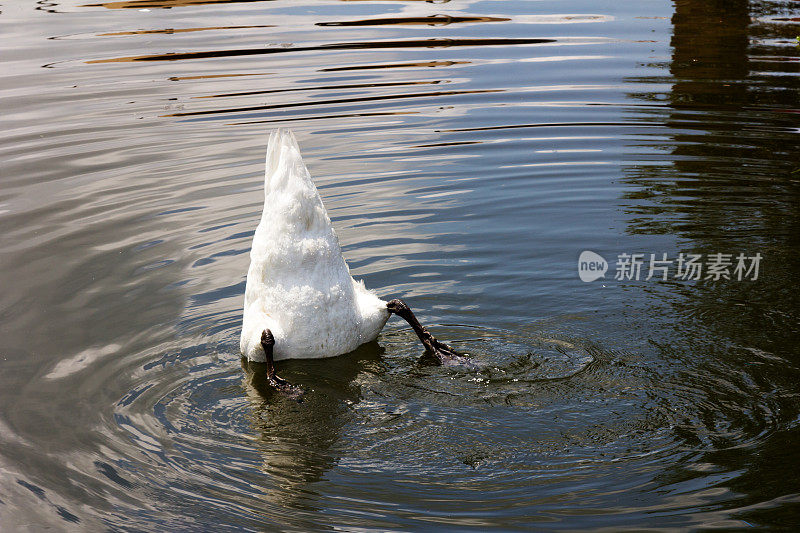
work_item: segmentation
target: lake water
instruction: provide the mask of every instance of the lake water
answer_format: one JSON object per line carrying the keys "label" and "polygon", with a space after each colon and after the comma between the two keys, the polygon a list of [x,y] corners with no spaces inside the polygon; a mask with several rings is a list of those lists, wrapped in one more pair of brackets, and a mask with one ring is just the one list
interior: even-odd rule
{"label": "lake water", "polygon": [[[800,508],[800,260],[800,8],[796,2],[402,1],[41,0],[3,3],[0,15],[0,93],[3,135],[0,141],[0,522],[4,531],[197,531],[638,529],[797,527]],[[260,214],[267,133],[278,126],[293,129],[329,212],[353,274],[385,298],[403,297],[435,335],[471,355],[478,370],[420,365],[421,346],[403,321],[392,319],[376,342],[337,359],[281,362],[279,372],[308,391],[302,404],[264,392],[243,373],[238,348],[248,251]],[[602,256],[609,271],[588,283],[579,279],[578,257],[586,249]],[[700,255],[701,280],[678,272],[679,256]],[[624,266],[632,254],[643,254],[640,275]]]}

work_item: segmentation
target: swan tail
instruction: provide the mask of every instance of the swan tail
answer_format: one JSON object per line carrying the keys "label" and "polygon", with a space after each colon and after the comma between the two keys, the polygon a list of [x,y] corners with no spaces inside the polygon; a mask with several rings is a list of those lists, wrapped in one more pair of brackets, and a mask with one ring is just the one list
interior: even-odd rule
{"label": "swan tail", "polygon": [[297,141],[294,135],[290,130],[279,128],[271,133],[266,156],[265,189],[265,197],[269,197],[269,193],[295,189],[315,189],[309,172],[303,161]]}

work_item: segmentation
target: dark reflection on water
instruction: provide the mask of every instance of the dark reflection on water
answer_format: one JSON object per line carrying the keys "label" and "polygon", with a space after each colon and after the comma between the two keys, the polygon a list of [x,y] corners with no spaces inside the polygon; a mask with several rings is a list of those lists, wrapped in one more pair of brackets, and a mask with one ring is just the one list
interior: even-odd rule
{"label": "dark reflection on water", "polygon": [[146,30],[130,31],[103,33],[97,35],[100,36],[126,36],[133,35],[156,34],[170,34],[190,32],[203,31],[228,30],[238,30],[260,28],[268,28],[273,26],[267,25],[257,25],[255,26],[227,26],[202,28],[164,29]]}
{"label": "dark reflection on water", "polygon": [[315,46],[287,46],[279,48],[258,48],[227,50],[219,50],[183,53],[170,52],[166,54],[148,55],[92,60],[86,63],[109,63],[139,61],[169,61],[229,57],[270,54],[293,52],[305,52],[356,49],[375,49],[451,47],[501,46],[543,44],[556,42],[552,39],[425,39],[425,40],[373,42],[334,43]]}
{"label": "dark reflection on water", "polygon": [[80,7],[103,7],[109,9],[146,9],[150,8],[159,9],[167,9],[179,7],[184,7],[209,4],[227,4],[250,3],[258,3],[271,1],[275,0],[132,0],[128,1],[111,2],[92,4],[87,4]]}
{"label": "dark reflection on water", "polygon": [[508,18],[488,17],[462,17],[440,16],[435,15],[424,17],[409,17],[387,18],[357,20],[353,21],[331,22],[320,22],[315,24],[319,26],[364,26],[387,25],[444,25],[458,23],[493,22],[502,22],[512,20]]}
{"label": "dark reflection on water", "polygon": [[[692,343],[681,382],[705,392],[695,420],[687,420],[677,427],[679,436],[699,452],[697,460],[706,472],[713,471],[727,476],[723,487],[737,495],[735,506],[725,502],[720,507],[737,509],[731,515],[739,520],[728,525],[768,524],[782,528],[796,523],[800,484],[793,476],[783,477],[780,470],[797,468],[798,417],[797,384],[800,380],[800,353],[796,344],[800,313],[797,295],[798,265],[800,185],[797,172],[800,153],[797,124],[798,78],[780,63],[769,60],[787,52],[775,37],[792,38],[798,27],[765,23],[775,5],[754,5],[741,1],[720,3],[677,2],[673,18],[672,58],[669,67],[675,81],[666,97],[667,113],[650,115],[650,119],[668,125],[671,131],[659,144],[665,160],[630,169],[626,180],[637,187],[629,196],[630,232],[645,234],[661,233],[679,236],[680,250],[690,253],[761,252],[768,260],[756,284],[735,281],[703,282],[676,288],[671,298],[674,312]],[[691,484],[703,474],[683,468],[661,475],[667,484]],[[672,343],[662,347],[677,357],[683,348]],[[638,95],[651,100],[664,100],[661,94]]]}
{"label": "dark reflection on water", "polygon": [[[798,267],[798,17],[794,2],[701,2],[601,5],[591,2],[140,1],[87,4],[60,2],[3,6],[0,98],[4,104],[0,204],[0,366],[0,522],[7,529],[232,530],[584,529],[793,528],[800,496],[797,479],[800,402]],[[258,368],[240,368],[238,338],[249,247],[259,214],[266,130],[280,124],[294,128],[355,275],[386,297],[405,297],[437,334],[472,356],[478,369],[425,367],[414,334],[393,320],[376,342],[332,360],[283,362],[280,372],[309,391],[301,404],[265,390]],[[764,257],[758,280],[614,281],[613,259],[620,253],[755,253]],[[591,249],[613,262],[604,279],[585,284],[577,277],[576,258]]]}

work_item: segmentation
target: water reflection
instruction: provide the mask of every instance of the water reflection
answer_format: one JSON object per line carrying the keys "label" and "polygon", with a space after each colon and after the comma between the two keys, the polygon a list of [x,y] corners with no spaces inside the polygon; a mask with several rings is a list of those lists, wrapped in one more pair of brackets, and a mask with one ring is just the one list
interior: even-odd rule
{"label": "water reflection", "polygon": [[[694,528],[788,523],[799,487],[785,472],[797,464],[797,301],[795,295],[797,232],[796,17],[785,3],[570,3],[570,14],[553,2],[233,2],[148,0],[99,4],[11,3],[3,6],[2,91],[7,129],[0,145],[4,186],[0,200],[2,369],[0,383],[0,523],[54,528],[127,529],[393,529]],[[258,382],[236,365],[247,254],[261,208],[265,130],[273,122],[294,127],[355,275],[385,296],[412,298],[423,320],[481,364],[474,372],[421,366],[414,334],[392,321],[375,346],[333,361],[286,363],[280,372],[311,390],[303,405],[260,394]],[[762,278],[752,283],[583,284],[574,274],[576,254],[597,246],[618,251],[762,252]]]}
{"label": "water reflection", "polygon": [[760,57],[779,57],[788,52],[785,43],[763,44],[775,36],[775,27],[754,23],[780,4],[753,4],[742,0],[721,3],[680,0],[675,3],[670,71],[674,80],[665,100],[659,92],[636,96],[664,104],[667,110],[645,110],[635,117],[668,125],[669,133],[654,143],[663,154],[645,166],[628,167],[625,180],[636,188],[626,195],[631,220],[627,229],[634,234],[666,233],[680,237],[680,251],[706,254],[717,253],[760,252],[765,256],[762,273],[757,281],[703,281],[674,288],[671,298],[676,325],[692,347],[687,354],[676,344],[661,347],[686,365],[679,381],[698,392],[696,420],[686,419],[675,430],[691,449],[709,449],[661,480],[667,485],[678,486],[708,477],[710,471],[720,474],[716,481],[706,479],[733,508],[730,513],[711,513],[703,519],[724,527],[747,527],[753,524],[778,525],[788,519],[800,488],[796,482],[775,486],[768,481],[781,463],[787,469],[800,467],[800,456],[787,450],[798,448],[797,418],[800,410],[793,391],[800,377],[800,356],[795,337],[800,320],[800,305],[794,288],[800,275],[800,264],[797,260],[800,194],[795,173],[800,150],[792,114],[797,104],[797,78],[785,72],[785,62],[764,63]]}
{"label": "water reflection", "polygon": [[[196,96],[195,98],[212,98],[244,96],[250,96],[260,94],[270,94],[308,90],[329,90],[354,89],[359,89],[379,87],[405,87],[417,85],[436,85],[444,82],[441,80],[433,80],[431,81],[417,81],[395,82],[378,83],[334,85],[283,89],[274,89],[233,93]],[[448,82],[445,79],[444,83]]]}
{"label": "water reflection", "polygon": [[317,100],[310,102],[297,102],[281,104],[242,107],[175,113],[163,116],[177,117],[239,113],[298,107],[331,106],[337,104],[362,104],[366,102],[389,100],[402,100],[416,98],[442,97],[458,95],[495,93],[504,91],[500,89],[485,89],[483,90],[441,91],[424,92],[407,94],[395,94],[391,95],[347,98],[324,100]]}
{"label": "water reflection", "polygon": [[408,17],[369,19],[348,21],[328,22],[320,22],[315,24],[319,26],[365,26],[388,25],[446,25],[460,23],[500,22],[512,20],[510,18],[494,17],[465,17],[451,16],[434,15],[426,17]]}
{"label": "water reflection", "polygon": [[391,69],[392,68],[409,68],[432,67],[449,67],[455,65],[462,65],[469,64],[469,61],[429,61],[425,62],[402,63],[386,64],[378,64],[360,65],[337,67],[333,67],[320,69],[321,72],[330,72],[356,70]]}
{"label": "water reflection", "polygon": [[109,9],[168,9],[178,7],[184,7],[211,4],[224,4],[253,3],[262,2],[266,0],[132,0],[130,1],[124,1],[88,4],[83,5],[82,7],[103,7]]}
{"label": "water reflection", "polygon": [[[254,445],[261,457],[261,469],[266,476],[261,483],[262,498],[269,507],[267,519],[276,525],[294,524],[298,527],[312,527],[314,513],[320,511],[319,504],[314,502],[321,496],[314,490],[314,484],[322,480],[328,471],[337,464],[346,446],[342,442],[348,439],[347,431],[359,416],[355,408],[362,398],[361,388],[368,377],[384,371],[386,366],[381,357],[385,350],[376,342],[371,342],[346,355],[322,361],[292,361],[282,365],[282,373],[306,390],[301,404],[277,393],[265,380],[266,372],[264,363],[249,362],[243,357],[241,363],[245,373],[244,388],[250,401],[251,411],[249,418],[254,437]],[[305,515],[310,515],[307,522],[303,521]]]}
{"label": "water reflection", "polygon": [[173,52],[169,53],[90,60],[85,62],[91,64],[142,61],[171,61],[244,56],[299,52],[341,50],[380,49],[425,48],[439,48],[462,47],[493,46],[524,45],[555,43],[556,39],[522,38],[508,39],[498,38],[476,39],[453,39],[431,38],[433,39],[415,40],[374,41],[332,43],[313,46],[294,46],[290,44],[282,47],[266,47],[243,49],[203,51],[185,53]]}
{"label": "water reflection", "polygon": [[162,34],[171,35],[181,33],[204,31],[229,30],[255,29],[260,28],[269,28],[274,26],[268,25],[253,25],[249,26],[229,26],[211,27],[189,28],[176,29],[174,28],[147,30],[125,31],[96,34],[101,37],[108,36],[128,36],[135,35]]}

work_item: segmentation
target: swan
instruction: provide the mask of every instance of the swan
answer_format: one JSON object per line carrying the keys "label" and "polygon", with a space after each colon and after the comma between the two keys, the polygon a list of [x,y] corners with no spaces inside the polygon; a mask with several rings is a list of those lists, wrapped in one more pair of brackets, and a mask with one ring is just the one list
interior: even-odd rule
{"label": "swan", "polygon": [[302,159],[296,139],[291,131],[279,129],[270,134],[266,157],[263,212],[253,238],[245,290],[240,345],[241,353],[249,361],[266,363],[267,383],[274,388],[291,396],[300,396],[302,390],[276,375],[274,362],[282,359],[331,357],[350,352],[362,344],[375,340],[391,315],[396,314],[408,322],[421,341],[431,359],[438,364],[462,364],[466,359],[446,344],[438,341],[416,318],[408,305],[400,299],[383,301],[361,281],[354,280],[342,254],[338,238],[320,196]]}

